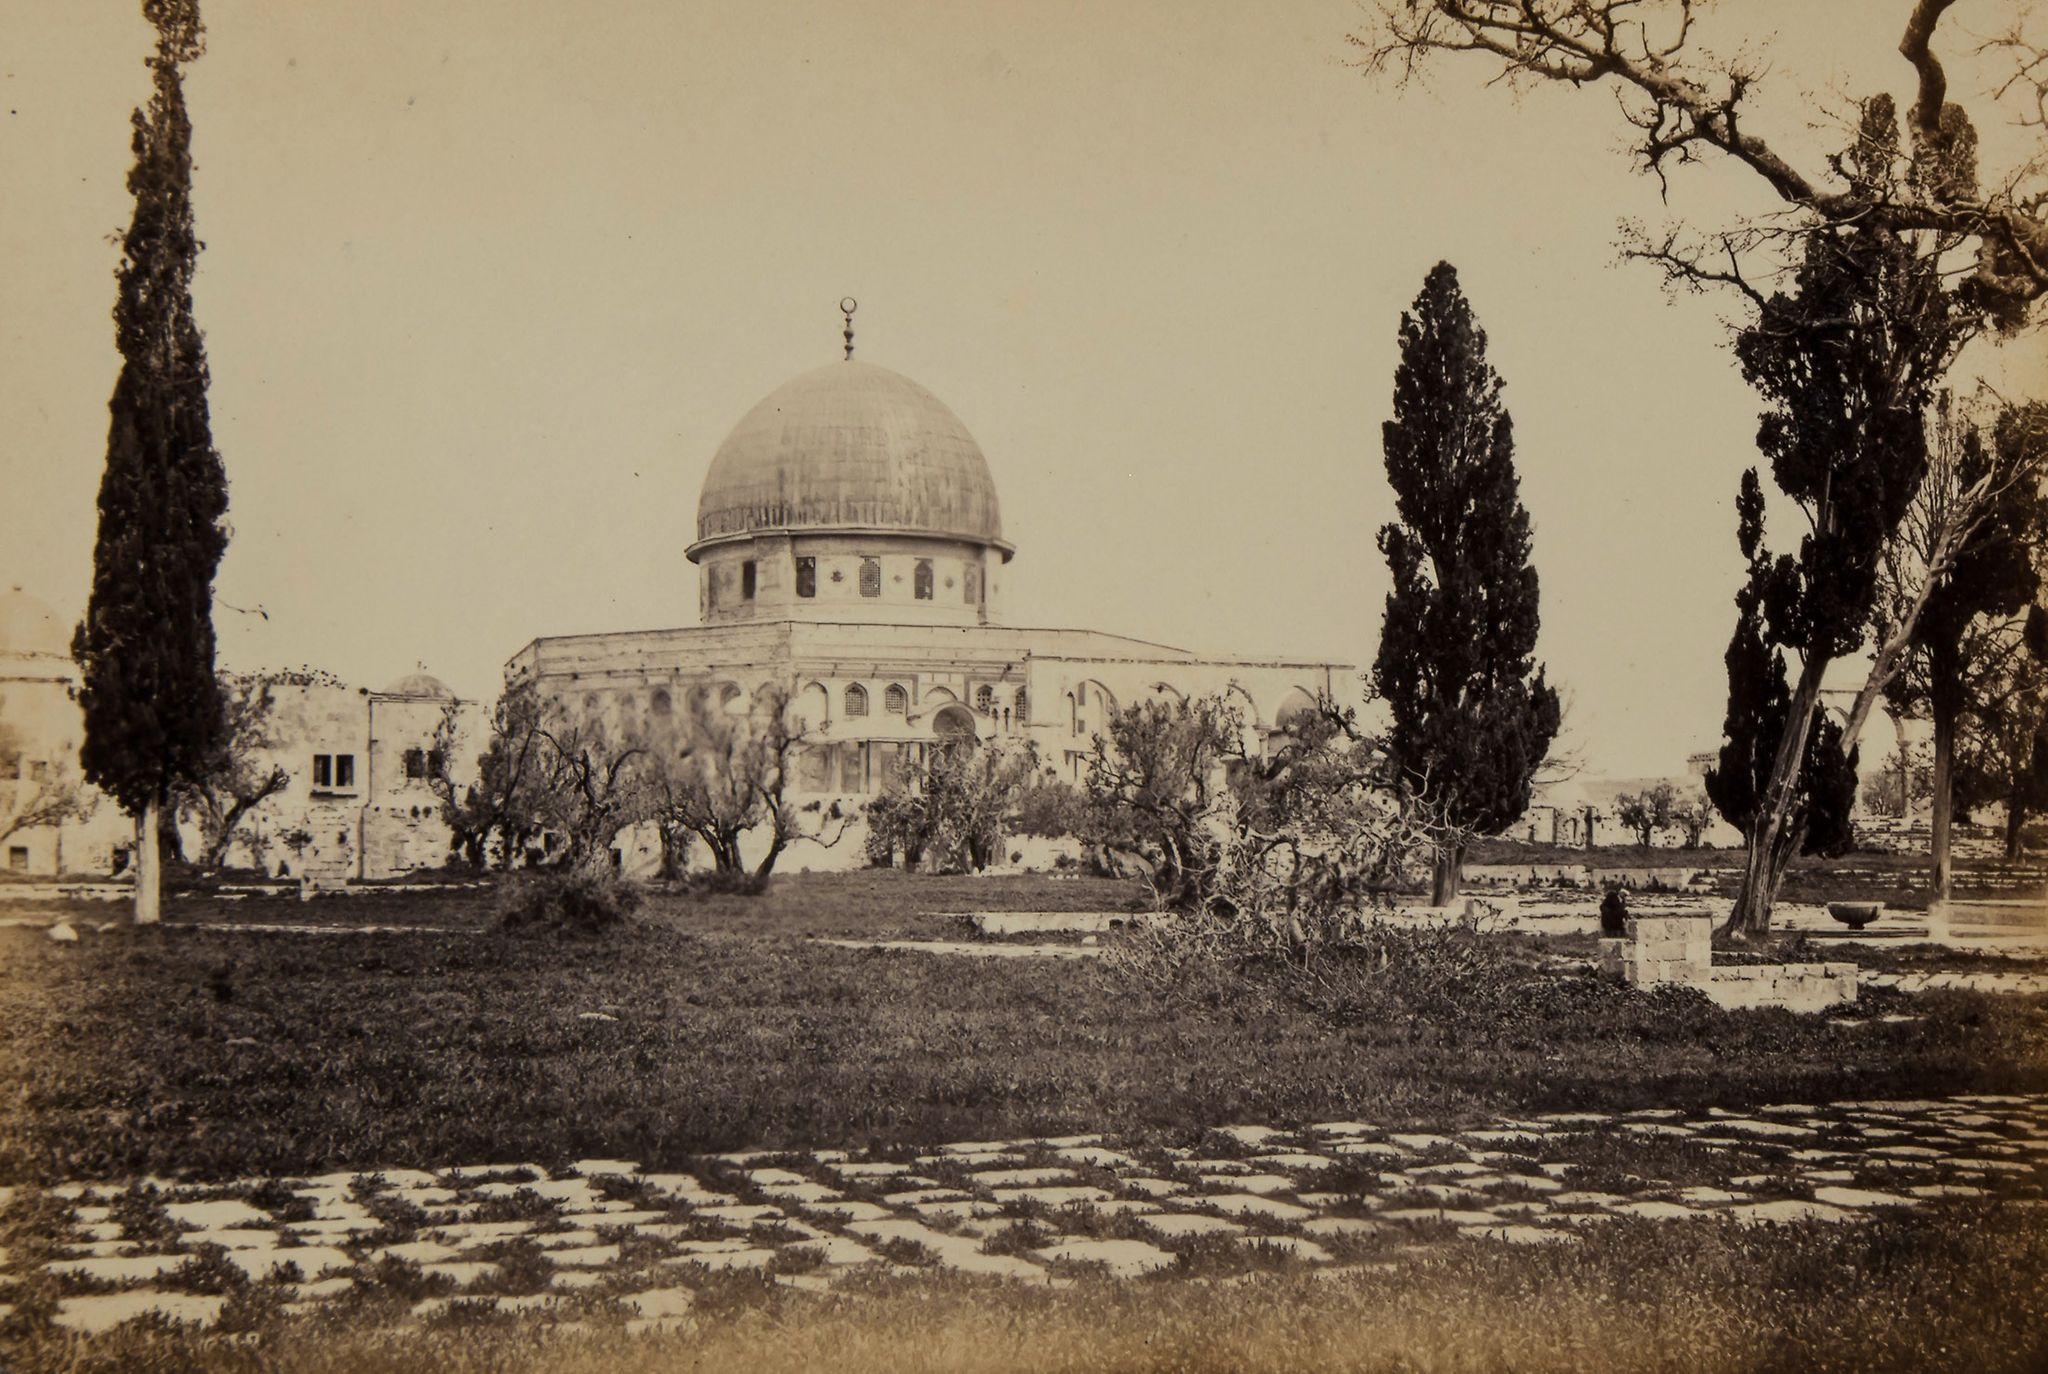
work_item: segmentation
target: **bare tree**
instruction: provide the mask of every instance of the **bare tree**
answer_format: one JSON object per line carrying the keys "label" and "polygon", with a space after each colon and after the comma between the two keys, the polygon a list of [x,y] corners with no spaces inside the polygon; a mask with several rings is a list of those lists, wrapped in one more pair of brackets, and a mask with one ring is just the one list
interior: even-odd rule
{"label": "bare tree", "polygon": [[555,705],[544,711],[536,733],[541,749],[535,789],[541,820],[565,839],[562,863],[569,868],[599,867],[616,835],[645,817],[647,799],[642,764],[648,752],[644,741],[613,728],[597,717],[572,715],[567,708]]}
{"label": "bare tree", "polygon": [[[1933,416],[1928,472],[1906,515],[1883,550],[1872,626],[1875,643],[1871,673],[1852,704],[1845,727],[1846,745],[1854,745],[1876,702],[1887,694],[1907,665],[1929,603],[1949,583],[1960,562],[1997,535],[2001,517],[2019,505],[2031,505],[2048,473],[2048,405],[2013,406],[1996,420],[1990,414],[1998,399],[1986,391],[1963,403],[1944,392]],[[2005,432],[1987,444],[1982,435],[1996,425]],[[1984,653],[1965,656],[1984,661]]]}
{"label": "bare tree", "polygon": [[512,870],[529,840],[539,834],[544,824],[540,787],[546,744],[542,737],[544,703],[532,683],[509,685],[492,708],[488,741],[478,760],[476,782],[458,785],[450,769],[461,727],[457,703],[448,704],[437,727],[427,782],[437,795],[457,849],[477,868],[486,866],[493,840],[497,843],[501,869]]}
{"label": "bare tree", "polygon": [[703,842],[717,872],[734,876],[746,872],[740,849],[742,835],[766,826],[769,846],[754,871],[755,879],[767,878],[784,849],[801,839],[829,848],[842,839],[853,817],[834,804],[805,808],[791,800],[796,764],[812,737],[790,708],[795,694],[786,683],[766,683],[747,696],[723,696],[705,683],[685,694],[685,709],[650,737],[647,776],[650,815],[658,825],[689,832]]}
{"label": "bare tree", "polygon": [[1616,802],[1616,819],[1634,832],[1641,846],[1651,846],[1656,831],[1676,824],[1679,801],[1677,788],[1670,781],[1660,781],[1640,793],[1620,795]]}
{"label": "bare tree", "polygon": [[1086,840],[1113,852],[1132,856],[1143,869],[1156,900],[1164,907],[1185,911],[1199,909],[1208,899],[1222,860],[1214,818],[1224,783],[1223,766],[1243,728],[1238,712],[1220,697],[1204,697],[1185,701],[1154,698],[1117,709],[1106,723],[1108,735],[1095,735],[1086,783],[1089,805]]}
{"label": "bare tree", "polygon": [[2048,809],[2048,611],[2036,606],[2026,614],[2020,650],[2006,658],[2000,675],[1967,721],[1957,759],[1956,782],[1959,805],[1994,803],[2005,810],[2004,856],[2008,862],[2020,860],[2027,818]]}
{"label": "bare tree", "polygon": [[[882,794],[866,806],[869,858],[878,866],[888,866],[900,852],[906,868],[915,867],[930,851],[934,871],[981,872],[991,866],[1000,854],[1005,832],[1040,763],[1034,745],[993,740],[978,746],[964,739],[957,744],[935,746],[921,762],[904,758]],[[1043,825],[1048,819],[1041,810],[1032,823]]]}
{"label": "bare tree", "polygon": [[1674,805],[1670,813],[1670,823],[1680,828],[1684,836],[1683,848],[1690,850],[1699,848],[1715,815],[1714,805],[1702,786]]}
{"label": "bare tree", "polygon": [[1929,800],[1933,793],[1933,773],[1930,746],[1909,744],[1897,744],[1875,773],[1865,782],[1860,792],[1860,799],[1865,810],[1879,817],[1902,820],[1910,817],[1914,807]]}
{"label": "bare tree", "polygon": [[272,721],[275,704],[275,679],[266,674],[220,674],[220,691],[225,720],[225,732],[204,773],[194,782],[176,789],[174,798],[180,812],[198,824],[202,839],[200,866],[208,870],[219,869],[243,822],[270,797],[283,791],[290,784],[290,774],[270,756],[278,744]]}
{"label": "bare tree", "polygon": [[0,721],[0,840],[34,829],[53,828],[85,818],[95,809],[97,798],[92,795],[67,759],[31,759],[16,727]]}
{"label": "bare tree", "polygon": [[1324,696],[1313,711],[1293,716],[1286,734],[1263,750],[1248,750],[1241,736],[1232,742],[1216,828],[1220,836],[1218,871],[1205,914],[1228,919],[1238,939],[1303,962],[1355,935],[1373,908],[1420,870],[1437,871],[1446,850],[1465,844],[1469,831],[1448,807],[1415,785],[1415,776],[1383,739],[1361,732],[1353,714]]}
{"label": "bare tree", "polygon": [[1952,880],[1951,839],[1958,743],[1971,718],[1996,708],[1995,696],[2004,694],[2012,660],[2024,653],[2025,616],[2041,589],[2040,549],[2048,540],[2048,496],[2041,483],[2048,466],[2048,404],[2005,407],[1991,423],[1944,413],[1927,478],[1885,554],[1877,614],[1908,626],[1880,636],[1898,648],[1885,678],[1889,704],[1895,713],[1925,715],[1933,729],[1930,855],[1932,890],[1937,898],[1946,897]]}
{"label": "bare tree", "polygon": [[[1750,290],[1738,266],[1747,251],[1790,233],[1852,225],[1927,236],[1945,246],[1975,249],[1975,262],[1964,292],[1994,324],[2011,329],[2048,290],[2048,204],[2040,159],[2030,160],[1994,184],[1983,184],[1974,167],[1977,138],[1965,108],[1953,100],[1935,40],[1941,21],[1959,0],[1900,0],[1903,28],[1898,50],[1914,70],[1918,88],[1909,112],[1915,175],[1885,185],[1840,157],[1801,167],[1752,115],[1765,67],[1754,55],[1717,56],[1694,42],[1701,0],[1383,0],[1371,31],[1353,36],[1367,70],[1407,82],[1438,56],[1475,62],[1496,81],[1611,89],[1634,132],[1634,155],[1640,168],[1664,181],[1670,168],[1721,156],[1753,172],[1792,212],[1785,222],[1736,226],[1653,241],[1636,235],[1629,251],[1656,262],[1684,284],[1726,283]],[[2022,119],[2039,124],[2048,82],[2048,55],[2015,27],[1989,45],[2012,58],[2015,71],[1990,97],[2019,103]]]}

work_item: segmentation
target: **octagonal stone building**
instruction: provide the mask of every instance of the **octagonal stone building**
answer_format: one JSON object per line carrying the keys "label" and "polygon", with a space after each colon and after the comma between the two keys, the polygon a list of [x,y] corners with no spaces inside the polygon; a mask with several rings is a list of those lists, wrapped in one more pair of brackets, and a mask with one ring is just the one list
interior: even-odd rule
{"label": "octagonal stone building", "polygon": [[[576,711],[628,725],[683,709],[684,693],[708,686],[734,697],[773,680],[788,684],[808,738],[796,771],[806,797],[857,800],[882,790],[904,758],[916,760],[937,740],[1031,740],[1045,766],[1071,782],[1084,778],[1093,738],[1117,706],[1154,695],[1231,694],[1250,729],[1270,732],[1322,692],[1355,705],[1359,678],[1353,665],[1307,660],[1224,658],[1089,629],[1009,626],[1001,610],[1016,548],[1005,539],[997,488],[989,462],[963,422],[927,388],[882,366],[847,360],[805,371],[747,410],[717,450],[703,483],[689,559],[697,567],[699,624],[683,628],[542,638],[527,644],[507,664],[508,683],[528,682]],[[839,864],[859,858],[850,844],[830,858],[794,849],[790,866]]]}

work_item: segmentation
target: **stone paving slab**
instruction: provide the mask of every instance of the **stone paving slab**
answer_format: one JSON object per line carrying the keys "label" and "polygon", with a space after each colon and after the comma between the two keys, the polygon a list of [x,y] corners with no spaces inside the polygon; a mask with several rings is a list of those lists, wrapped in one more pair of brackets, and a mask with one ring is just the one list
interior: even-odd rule
{"label": "stone paving slab", "polygon": [[[492,1311],[571,1321],[605,1310],[633,1325],[688,1322],[698,1289],[730,1272],[764,1271],[782,1288],[825,1292],[850,1274],[938,1269],[1041,1285],[1075,1276],[1169,1282],[1187,1254],[1211,1273],[1219,1246],[1252,1267],[1280,1263],[1332,1275],[1399,1262],[1443,1244],[1572,1244],[1590,1225],[1845,1224],[1911,1207],[2048,1204],[2048,1097],[1968,1095],[1942,1100],[1788,1104],[1748,1111],[1565,1113],[1437,1131],[1359,1121],[1218,1129],[1199,1148],[1181,1149],[1084,1138],[964,1142],[932,1149],[918,1166],[848,1151],[744,1152],[648,1173],[634,1160],[581,1160],[554,1173],[534,1165],[479,1165],[202,1184],[160,1178],[0,1189],[0,1212],[31,1206],[42,1241],[0,1253],[0,1284],[42,1271],[58,1285],[57,1324],[88,1336],[149,1315],[209,1325],[220,1318],[224,1273],[308,1314],[359,1291],[399,1282],[413,1321],[460,1321]],[[1656,1178],[1659,1157],[1684,1159],[1685,1178]],[[1687,1143],[1675,1158],[1664,1140],[1628,1130],[1649,1125]],[[1616,1143],[1642,1155],[1633,1171],[1615,1165]]]}

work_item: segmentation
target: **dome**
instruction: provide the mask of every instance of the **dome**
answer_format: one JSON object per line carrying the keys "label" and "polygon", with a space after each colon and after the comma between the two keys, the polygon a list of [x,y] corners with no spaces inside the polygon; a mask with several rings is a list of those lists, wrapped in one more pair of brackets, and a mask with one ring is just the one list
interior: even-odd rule
{"label": "dome", "polygon": [[47,604],[15,586],[0,593],[0,655],[27,657],[53,657],[68,660],[70,653],[70,634]]}
{"label": "dome", "polygon": [[931,392],[896,372],[867,363],[842,360],[801,374],[771,393],[742,418],[718,449],[703,484],[698,513],[698,542],[689,551],[692,558],[706,545],[765,531],[824,530],[923,534],[964,540],[997,548],[1006,559],[1012,550],[1002,539],[997,492],[982,451],[959,419]]}
{"label": "dome", "polygon": [[456,696],[445,683],[436,677],[423,671],[406,675],[387,686],[380,695],[387,696],[426,697],[453,700]]}

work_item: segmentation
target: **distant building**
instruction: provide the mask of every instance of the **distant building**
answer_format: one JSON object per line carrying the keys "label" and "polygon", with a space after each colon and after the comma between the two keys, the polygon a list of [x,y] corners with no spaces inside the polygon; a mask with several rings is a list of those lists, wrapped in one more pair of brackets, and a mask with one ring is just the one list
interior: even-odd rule
{"label": "distant building", "polygon": [[[1619,817],[1622,797],[1643,793],[1665,781],[1674,786],[1682,803],[1703,793],[1702,772],[1690,766],[1687,776],[1613,779],[1577,778],[1535,787],[1529,808],[1506,836],[1526,842],[1576,848],[1636,845],[1640,839]],[[1741,844],[1740,834],[1716,814],[1702,835],[1702,847],[1715,848]],[[1686,832],[1678,826],[1665,826],[1652,831],[1652,847],[1678,848],[1685,844]],[[1688,763],[1695,766],[1703,757],[1711,765],[1712,755],[1693,755]]]}
{"label": "distant building", "polygon": [[[320,673],[267,674],[271,686],[270,744],[255,757],[288,773],[289,782],[241,823],[228,863],[296,876],[309,861],[349,878],[384,878],[447,862],[450,837],[429,779],[440,721],[452,710],[461,725],[449,765],[457,778],[473,775],[481,709],[426,673],[408,675],[378,693],[353,687]],[[12,756],[0,770],[1,808],[53,773],[76,775],[83,722],[77,699],[78,673],[61,623],[47,605],[17,588],[0,594],[0,719]],[[29,875],[105,875],[125,869],[134,839],[132,821],[111,801],[88,789],[93,809],[83,820],[17,831],[0,842],[0,868]],[[196,852],[199,836],[189,823],[183,827],[187,853]]]}
{"label": "distant building", "polygon": [[[0,818],[10,820],[48,786],[76,777],[83,726],[77,699],[77,670],[69,655],[69,631],[47,605],[16,586],[0,593]],[[59,825],[15,828],[0,841],[0,870],[23,874],[110,871],[117,853],[132,845],[133,825],[110,804],[101,799],[88,816]]]}
{"label": "distant building", "polygon": [[798,783],[807,796],[858,799],[880,792],[902,759],[917,760],[937,741],[1032,741],[1044,763],[1070,782],[1084,777],[1093,739],[1117,707],[1147,698],[1228,694],[1251,730],[1270,732],[1326,694],[1355,705],[1359,679],[1352,665],[1314,660],[1225,658],[1088,629],[1008,627],[1001,612],[1015,548],[1004,538],[996,487],[984,454],[961,422],[934,394],[893,370],[844,360],[801,374],[747,411],[717,451],[702,488],[689,559],[698,566],[699,625],[684,628],[535,639],[511,659],[507,676],[584,712],[629,726],[680,709],[683,692],[709,684],[737,697],[770,682],[788,683],[812,740],[802,752]]}

